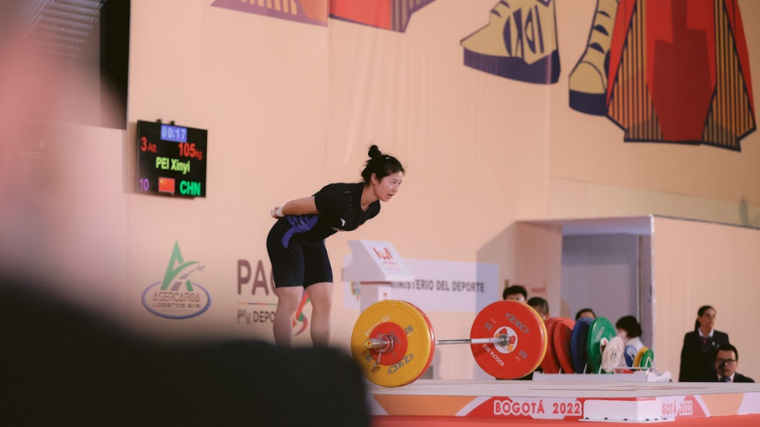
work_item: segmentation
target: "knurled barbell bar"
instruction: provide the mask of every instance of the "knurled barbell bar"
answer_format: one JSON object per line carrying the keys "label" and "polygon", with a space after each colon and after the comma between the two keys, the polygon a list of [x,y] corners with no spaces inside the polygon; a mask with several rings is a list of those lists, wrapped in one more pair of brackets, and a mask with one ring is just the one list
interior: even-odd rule
{"label": "knurled barbell bar", "polygon": [[[498,344],[505,347],[508,344],[509,338],[506,334],[499,337],[494,338],[458,339],[436,340],[435,345],[467,344],[480,344],[489,343]],[[376,338],[370,338],[365,341],[365,347],[377,350],[380,352],[386,352],[393,346],[393,342],[390,336],[384,334]]]}

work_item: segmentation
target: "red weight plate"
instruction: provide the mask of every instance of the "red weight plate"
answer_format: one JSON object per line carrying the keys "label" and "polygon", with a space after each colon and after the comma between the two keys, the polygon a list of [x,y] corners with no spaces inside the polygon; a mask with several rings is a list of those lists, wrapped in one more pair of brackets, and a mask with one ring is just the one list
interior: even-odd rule
{"label": "red weight plate", "polygon": [[559,373],[560,367],[554,347],[554,343],[553,336],[555,328],[559,319],[560,318],[548,318],[545,322],[548,340],[547,341],[548,344],[546,353],[541,363],[541,367],[544,373],[551,374]]}
{"label": "red weight plate", "polygon": [[570,346],[573,331],[575,324],[574,320],[567,318],[559,318],[559,319],[554,328],[553,334],[554,348],[557,359],[564,373],[575,373],[572,361]]}
{"label": "red weight plate", "polygon": [[408,343],[407,336],[403,329],[397,324],[389,322],[378,324],[372,331],[369,338],[385,338],[391,341],[390,351],[384,352],[380,349],[370,349],[370,356],[381,365],[392,365],[398,362],[403,358],[407,351]]}
{"label": "red weight plate", "polygon": [[470,339],[507,337],[507,345],[493,343],[479,344],[471,344],[471,350],[478,365],[487,373],[497,378],[504,379],[513,379],[520,378],[534,371],[540,364],[544,357],[548,345],[546,328],[539,314],[531,307],[524,303],[515,301],[497,301],[484,308],[476,317],[471,329]]}

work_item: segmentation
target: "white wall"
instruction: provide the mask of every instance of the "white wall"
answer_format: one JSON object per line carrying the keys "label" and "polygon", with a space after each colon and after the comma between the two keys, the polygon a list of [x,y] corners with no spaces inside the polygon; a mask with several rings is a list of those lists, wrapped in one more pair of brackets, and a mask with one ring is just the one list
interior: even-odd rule
{"label": "white wall", "polygon": [[760,343],[757,339],[756,329],[760,322],[758,307],[760,300],[760,262],[760,229],[676,219],[655,217],[653,239],[655,330],[654,342],[656,350],[655,359],[659,370],[669,370],[677,379],[680,362],[680,353],[685,333],[693,330],[698,308],[703,305],[712,305],[716,311],[715,329],[728,333],[731,342],[740,351],[740,364],[737,370],[757,380],[760,376],[760,367],[755,356],[760,352]]}
{"label": "white wall", "polygon": [[587,307],[592,308],[598,317],[606,317],[614,324],[620,317],[628,315],[638,316],[639,307],[638,300],[638,270],[639,254],[638,235],[612,235],[564,236],[562,243],[562,263],[561,284],[562,306],[566,317],[573,318],[578,310]]}

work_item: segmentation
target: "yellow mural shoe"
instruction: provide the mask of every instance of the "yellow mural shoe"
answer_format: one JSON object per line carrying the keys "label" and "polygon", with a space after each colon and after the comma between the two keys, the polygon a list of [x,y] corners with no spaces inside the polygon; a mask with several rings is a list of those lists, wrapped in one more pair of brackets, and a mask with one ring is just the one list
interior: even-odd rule
{"label": "yellow mural shoe", "polygon": [[598,0],[594,18],[586,50],[581,58],[571,73],[569,79],[569,93],[570,107],[584,113],[596,115],[606,115],[607,111],[606,100],[606,94],[608,82],[608,60],[617,8],[619,0]]}
{"label": "yellow mural shoe", "polygon": [[560,65],[558,49],[554,0],[502,0],[491,10],[489,23],[474,33],[461,40],[464,51],[464,62],[466,66],[506,78],[531,83],[548,84],[557,82],[560,72]]}

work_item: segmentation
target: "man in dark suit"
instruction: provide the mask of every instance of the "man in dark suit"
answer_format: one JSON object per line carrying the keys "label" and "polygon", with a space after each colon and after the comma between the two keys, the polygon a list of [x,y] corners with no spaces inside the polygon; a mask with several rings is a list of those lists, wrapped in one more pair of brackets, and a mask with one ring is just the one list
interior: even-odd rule
{"label": "man in dark suit", "polygon": [[702,306],[698,311],[698,316],[696,320],[694,330],[685,334],[680,361],[679,382],[698,382],[703,376],[716,373],[714,363],[718,347],[723,344],[729,344],[729,338],[728,334],[714,329],[716,310],[710,306]]}
{"label": "man in dark suit", "polygon": [[753,379],[742,375],[736,372],[738,365],[738,351],[732,344],[724,344],[718,347],[717,356],[715,362],[716,373],[704,376],[699,380],[702,382],[720,382],[755,383]]}

